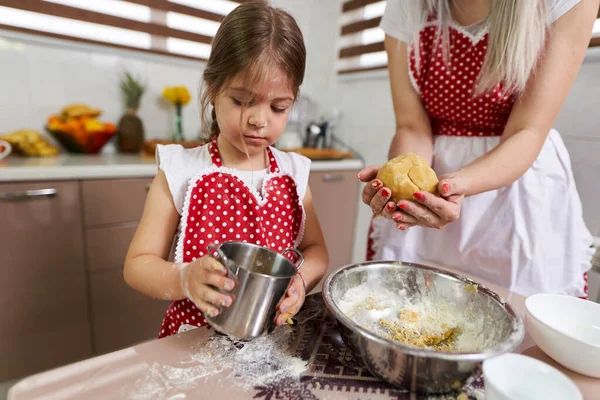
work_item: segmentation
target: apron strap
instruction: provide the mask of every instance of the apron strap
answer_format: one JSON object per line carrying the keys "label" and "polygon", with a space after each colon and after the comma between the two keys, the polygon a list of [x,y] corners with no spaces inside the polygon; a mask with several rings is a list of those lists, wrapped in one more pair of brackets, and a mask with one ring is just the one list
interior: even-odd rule
{"label": "apron strap", "polygon": [[[217,137],[215,136],[212,140],[209,146],[210,153],[212,162],[217,168],[222,167],[222,159],[218,148]],[[278,164],[274,155],[269,146],[266,150],[269,161],[269,167],[270,173],[279,173],[280,171]]]}

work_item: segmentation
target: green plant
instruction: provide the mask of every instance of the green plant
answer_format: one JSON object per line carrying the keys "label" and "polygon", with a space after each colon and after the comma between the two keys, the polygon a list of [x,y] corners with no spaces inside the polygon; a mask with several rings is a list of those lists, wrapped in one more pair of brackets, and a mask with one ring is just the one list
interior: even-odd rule
{"label": "green plant", "polygon": [[126,108],[131,109],[137,110],[139,108],[142,95],[145,93],[146,87],[140,80],[133,77],[129,72],[125,72],[123,77],[121,80],[120,85],[122,96],[123,101]]}

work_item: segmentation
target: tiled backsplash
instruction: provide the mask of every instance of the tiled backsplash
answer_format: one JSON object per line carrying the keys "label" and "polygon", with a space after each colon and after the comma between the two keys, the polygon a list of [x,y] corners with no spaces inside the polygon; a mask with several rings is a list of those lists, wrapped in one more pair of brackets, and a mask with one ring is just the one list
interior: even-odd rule
{"label": "tiled backsplash", "polygon": [[186,85],[192,94],[192,100],[183,110],[184,131],[187,137],[197,136],[200,127],[197,104],[198,87],[203,65],[199,62],[186,62],[170,63],[166,58],[162,63],[160,57],[136,57],[136,53],[96,51],[92,48],[65,47],[55,44],[14,39],[0,38],[0,86],[2,93],[0,100],[0,132],[7,132],[18,129],[33,129],[42,130],[48,116],[59,112],[62,107],[68,104],[82,102],[103,110],[102,120],[117,122],[123,111],[119,88],[120,75],[126,70],[142,78],[149,88],[143,97],[139,113],[144,123],[148,138],[168,137],[172,125],[171,121],[173,109],[162,101],[162,91],[165,86]]}
{"label": "tiled backsplash", "polygon": [[[600,126],[598,114],[600,102],[595,89],[600,87],[600,50],[592,49],[588,53],[575,83],[554,125],[560,132],[569,151],[578,190],[583,203],[586,224],[594,236],[600,237],[600,178],[597,174],[600,170]],[[381,164],[386,160],[388,147],[395,130],[395,124],[388,76],[383,74],[371,79],[347,79],[339,83],[337,92],[344,115],[344,139],[353,147],[362,150],[367,164]],[[359,211],[356,244],[354,251],[354,260],[364,260],[368,225],[372,214],[367,206],[360,206]]]}
{"label": "tiled backsplash", "polygon": [[[199,85],[204,64],[199,62],[89,46],[68,44],[47,39],[35,40],[0,32],[0,134],[19,129],[36,129],[41,131],[49,115],[59,112],[62,107],[70,103],[83,102],[103,110],[102,120],[117,122],[123,111],[119,88],[120,75],[126,70],[141,77],[147,82],[148,90],[143,97],[139,114],[144,122],[147,138],[168,138],[173,130],[173,108],[163,102],[162,91],[165,86],[186,85],[192,95],[192,101],[183,108],[184,135],[188,138],[198,137],[201,128],[198,103]],[[317,0],[272,0],[272,4],[287,9],[296,19],[304,34],[307,50],[307,69],[302,91],[324,106],[332,101],[335,82],[334,64],[336,57],[335,45],[340,0],[323,1]]]}

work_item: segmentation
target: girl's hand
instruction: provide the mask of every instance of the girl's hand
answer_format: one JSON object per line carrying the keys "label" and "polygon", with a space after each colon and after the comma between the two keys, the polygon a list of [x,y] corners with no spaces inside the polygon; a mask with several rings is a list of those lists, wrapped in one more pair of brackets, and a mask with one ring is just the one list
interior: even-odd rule
{"label": "girl's hand", "polygon": [[227,278],[227,271],[225,267],[212,257],[206,255],[191,263],[182,265],[180,273],[181,285],[184,293],[205,315],[215,317],[221,312],[221,307],[229,307],[232,303],[234,299],[232,297],[219,292],[213,288],[219,288],[227,291],[231,291],[235,285],[234,281]]}
{"label": "girl's hand", "polygon": [[287,323],[291,324],[291,318],[298,313],[305,300],[306,292],[303,279],[299,273],[292,279],[291,284],[286,293],[283,300],[278,307],[275,319],[277,326]]}
{"label": "girl's hand", "polygon": [[424,191],[414,193],[415,201],[407,201],[403,200],[398,203],[398,208],[410,216],[410,220],[403,220],[397,221],[397,229],[403,230],[416,225],[433,228],[440,229],[459,218],[461,207],[465,194],[468,189],[469,183],[467,179],[457,175],[449,174],[441,177],[438,186],[438,190],[441,196],[439,197]]}

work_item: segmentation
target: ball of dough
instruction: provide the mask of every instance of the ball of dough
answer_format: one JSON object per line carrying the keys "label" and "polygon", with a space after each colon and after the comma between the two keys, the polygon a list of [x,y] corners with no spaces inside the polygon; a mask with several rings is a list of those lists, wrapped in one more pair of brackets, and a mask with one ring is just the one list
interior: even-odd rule
{"label": "ball of dough", "polygon": [[406,153],[390,160],[380,168],[377,177],[382,182],[385,187],[391,189],[392,193],[391,199],[396,202],[402,200],[414,200],[413,194],[418,191],[425,191],[437,195],[438,178],[433,170],[424,159],[417,155],[412,153]]}

